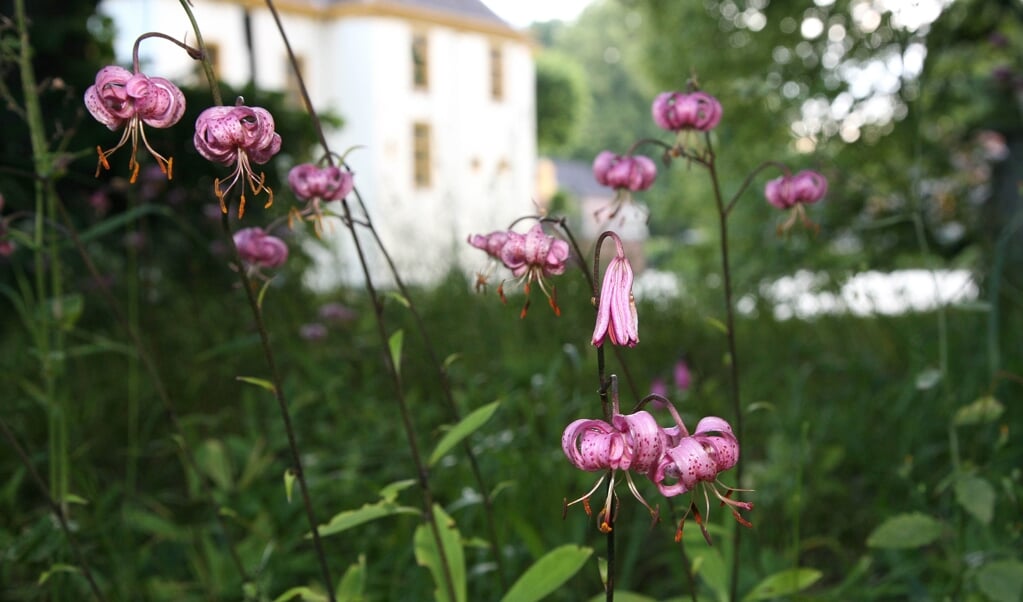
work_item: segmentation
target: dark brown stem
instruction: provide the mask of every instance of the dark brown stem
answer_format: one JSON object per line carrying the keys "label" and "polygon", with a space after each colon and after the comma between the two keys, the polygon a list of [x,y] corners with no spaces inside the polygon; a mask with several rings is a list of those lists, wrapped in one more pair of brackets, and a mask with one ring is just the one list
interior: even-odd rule
{"label": "dark brown stem", "polygon": [[762,171],[770,167],[776,167],[786,175],[790,173],[787,166],[777,161],[765,161],[748,174],[738,189],[733,195],[729,202],[725,206],[724,211],[726,215],[730,214],[732,210],[737,203],[740,197],[752,182],[753,178]]}
{"label": "dark brown stem", "polygon": [[283,385],[269,339],[261,307],[251,280],[246,269],[242,266],[242,262],[233,238],[228,216],[225,212],[222,216],[222,226],[235,260],[239,266],[238,273],[259,333],[264,356],[270,375],[274,396],[278,404],[288,441],[292,464],[292,470],[299,485],[306,516],[310,527],[316,555],[319,562],[322,577],[327,589],[326,594],[330,602],[336,601],[329,567],[318,528],[318,523],[313,508],[306,478],[303,468],[297,440],[291,419],[289,406],[283,389]]}
{"label": "dark brown stem", "polygon": [[[715,164],[715,157],[709,132],[706,136],[707,155],[705,164],[710,174],[719,218],[719,228],[720,248],[726,317],[726,335],[729,354],[729,362],[731,382],[731,395],[735,420],[735,433],[738,440],[743,442],[743,418],[740,389],[740,371],[736,343],[732,283],[730,266],[727,222],[730,205],[726,207],[724,203]],[[733,538],[733,562],[730,583],[730,599],[736,600],[738,591],[738,577],[740,566],[740,556],[741,530],[735,528]],[[741,485],[743,464],[741,458],[736,464],[736,481]]]}

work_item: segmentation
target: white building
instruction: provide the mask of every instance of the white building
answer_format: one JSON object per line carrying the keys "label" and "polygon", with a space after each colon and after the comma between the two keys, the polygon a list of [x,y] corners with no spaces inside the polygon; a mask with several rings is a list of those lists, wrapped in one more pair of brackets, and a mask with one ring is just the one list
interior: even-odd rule
{"label": "white building", "polygon": [[[468,271],[483,261],[481,252],[466,245],[466,236],[507,227],[514,218],[535,212],[533,202],[536,162],[534,67],[531,40],[502,21],[478,0],[279,0],[275,3],[317,110],[334,112],[346,120],[343,129],[327,133],[333,151],[340,152],[357,146],[346,158],[355,173],[357,186],[385,245],[408,282],[430,282],[454,264]],[[220,78],[233,85],[244,85],[251,77],[260,89],[295,90],[286,48],[264,3],[257,0],[199,0],[193,9]],[[118,29],[115,46],[120,63],[128,66],[135,37],[153,30],[194,42],[191,27],[178,0],[103,0],[99,10],[113,17]],[[345,229],[337,224],[320,254],[318,285],[363,281]],[[195,78],[195,63],[169,43],[152,38],[141,45],[145,73],[180,81]],[[376,280],[388,283],[379,254],[369,256]],[[370,236],[360,237],[367,247],[374,247]],[[279,203],[288,200],[285,191],[278,191]],[[252,41],[251,63],[247,34]]]}

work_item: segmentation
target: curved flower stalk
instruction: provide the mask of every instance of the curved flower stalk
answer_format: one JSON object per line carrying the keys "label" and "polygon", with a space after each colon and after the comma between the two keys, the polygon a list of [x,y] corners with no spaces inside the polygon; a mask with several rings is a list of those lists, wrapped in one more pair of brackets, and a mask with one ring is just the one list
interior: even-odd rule
{"label": "curved flower stalk", "polygon": [[664,92],[658,95],[653,102],[651,109],[653,119],[657,125],[663,129],[677,133],[687,130],[706,132],[717,126],[722,116],[722,108],[720,103],[715,97],[702,91],[697,91],[692,93],[672,92]]}
{"label": "curved flower stalk", "polygon": [[598,241],[595,265],[599,265],[599,249],[604,237],[612,237],[616,245],[616,255],[610,262],[605,273],[598,302],[597,316],[591,344],[600,348],[606,336],[615,345],[633,347],[639,342],[638,329],[638,315],[632,289],[634,278],[632,268],[625,254],[620,236],[608,230]]}
{"label": "curved flower stalk", "polygon": [[94,118],[112,131],[124,128],[121,138],[115,146],[107,150],[97,145],[99,159],[96,172],[97,178],[102,169],[111,169],[107,158],[131,140],[132,149],[128,166],[131,171],[130,182],[135,183],[139,172],[139,165],[136,158],[139,137],[162,171],[171,180],[173,173],[173,159],[165,157],[153,149],[146,137],[143,125],[158,128],[171,127],[179,121],[185,110],[185,99],[183,93],[169,80],[158,77],[149,77],[137,71],[133,73],[120,66],[111,65],[100,69],[96,76],[95,83],[86,90],[84,100],[87,109]]}
{"label": "curved flower stalk", "polygon": [[243,100],[240,96],[235,107],[217,106],[207,108],[198,116],[193,141],[196,149],[205,159],[228,166],[235,165],[235,169],[224,186],[218,177],[214,183],[214,191],[220,203],[221,211],[226,214],[228,210],[225,197],[238,182],[242,179],[238,218],[243,216],[246,202],[245,187],[246,181],[253,194],[257,195],[265,190],[268,196],[265,208],[273,204],[273,191],[265,182],[265,174],[261,172],[257,177],[252,168],[252,163],[265,164],[281,149],[281,136],[274,131],[275,125],[272,115],[264,108],[243,106]]}
{"label": "curved flower stalk", "polygon": [[765,186],[765,197],[768,203],[781,210],[790,210],[790,217],[777,228],[779,233],[787,231],[793,226],[797,219],[801,220],[804,226],[816,232],[819,228],[806,214],[804,205],[815,204],[827,194],[828,186],[826,178],[818,172],[811,170],[803,170],[793,175],[784,175],[769,181]]}
{"label": "curved flower stalk", "polygon": [[[484,251],[491,257],[499,261],[508,268],[521,284],[526,295],[526,300],[520,313],[520,318],[524,318],[530,305],[529,295],[533,282],[540,287],[555,315],[560,315],[560,309],[557,303],[555,287],[546,282],[547,277],[564,273],[570,252],[568,243],[544,232],[541,222],[537,222],[529,231],[523,234],[512,231],[496,231],[486,235],[471,235],[468,240],[469,244]],[[486,275],[480,274],[477,281],[477,289],[486,284]],[[498,287],[498,294],[505,303],[504,281]]]}
{"label": "curved flower stalk", "polygon": [[321,203],[339,201],[345,198],[354,189],[354,178],[352,172],[333,165],[320,167],[310,162],[293,167],[288,173],[288,183],[297,198],[308,203],[302,211],[293,208],[288,212],[289,227],[294,217],[313,221],[317,236],[322,236],[322,212]]}

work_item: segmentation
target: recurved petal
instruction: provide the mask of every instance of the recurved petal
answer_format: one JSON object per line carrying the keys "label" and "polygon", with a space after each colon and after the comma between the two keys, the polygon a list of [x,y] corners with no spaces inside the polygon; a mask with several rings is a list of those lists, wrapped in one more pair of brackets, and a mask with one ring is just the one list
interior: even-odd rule
{"label": "recurved petal", "polygon": [[610,456],[613,440],[617,434],[612,426],[601,420],[587,419],[581,419],[571,422],[563,433],[562,440],[563,451],[571,463],[581,470],[590,471],[604,470],[610,467]]}

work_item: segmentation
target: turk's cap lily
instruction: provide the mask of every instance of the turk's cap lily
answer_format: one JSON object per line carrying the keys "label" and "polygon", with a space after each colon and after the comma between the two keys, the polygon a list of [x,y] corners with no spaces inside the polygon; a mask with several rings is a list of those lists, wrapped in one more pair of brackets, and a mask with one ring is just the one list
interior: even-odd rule
{"label": "turk's cap lily", "polygon": [[242,160],[263,164],[280,151],[282,142],[280,135],[275,132],[275,123],[271,114],[264,108],[241,106],[216,106],[205,109],[197,119],[193,141],[198,153],[208,160],[230,166]]}
{"label": "turk's cap lily", "polygon": [[633,192],[645,190],[651,186],[656,178],[657,172],[655,163],[647,157],[640,155],[618,155],[609,151],[603,151],[595,157],[593,164],[593,174],[599,184],[617,189],[625,189]]}
{"label": "turk's cap lily", "polygon": [[282,240],[265,232],[262,228],[256,227],[239,229],[233,236],[241,260],[249,267],[257,270],[262,268],[271,269],[281,266],[288,259],[288,247]]}
{"label": "turk's cap lily", "polygon": [[616,244],[616,254],[611,260],[605,272],[598,301],[596,322],[591,341],[594,346],[601,347],[606,336],[615,345],[633,347],[639,342],[638,331],[638,314],[632,289],[634,278],[633,270],[625,254],[621,239],[611,231],[608,235],[613,238]]}
{"label": "turk's cap lily", "polygon": [[130,140],[133,147],[128,168],[132,170],[130,181],[134,183],[140,170],[136,159],[139,138],[156,161],[160,169],[168,178],[172,178],[172,159],[164,157],[153,149],[146,138],[143,125],[159,128],[167,128],[177,123],[185,112],[185,97],[178,87],[165,78],[147,76],[142,73],[133,73],[120,66],[111,65],[102,68],[97,74],[94,84],[85,91],[84,100],[87,109],[94,118],[111,130],[124,129],[121,139],[113,148],[107,150],[97,147],[99,158],[96,175],[104,168],[109,169],[108,157]]}
{"label": "turk's cap lily", "polygon": [[324,201],[337,201],[346,197],[354,189],[354,180],[351,172],[336,166],[320,167],[310,162],[293,167],[288,173],[288,182],[295,196],[301,200],[308,201],[315,199],[320,199]]}
{"label": "turk's cap lily", "polygon": [[826,178],[818,172],[810,170],[804,170],[790,176],[781,176],[767,182],[765,186],[765,196],[768,203],[779,209],[788,209],[798,204],[812,204],[821,200],[827,192],[828,186]]}
{"label": "turk's cap lily", "polygon": [[584,471],[595,471],[611,469],[632,470],[639,473],[651,473],[657,467],[665,448],[666,436],[649,413],[643,410],[628,415],[614,414],[611,425],[602,420],[582,419],[574,421],[564,430],[561,447],[571,464]]}
{"label": "turk's cap lily", "polygon": [[500,260],[516,276],[522,276],[532,269],[538,271],[545,275],[560,275],[566,270],[566,262],[570,254],[568,242],[546,234],[543,230],[542,225],[538,222],[524,234],[513,232],[508,232],[508,238],[501,247],[499,254]]}
{"label": "turk's cap lily", "polygon": [[477,234],[468,236],[468,243],[475,248],[483,250],[491,257],[500,261],[500,254],[501,250],[509,238],[509,231],[495,231],[485,235]]}
{"label": "turk's cap lily", "polygon": [[234,106],[216,106],[205,109],[197,118],[193,143],[198,152],[208,160],[235,168],[228,180],[222,182],[218,177],[214,183],[214,190],[219,201],[222,213],[227,213],[226,196],[238,182],[242,181],[238,216],[243,217],[245,205],[245,183],[257,195],[265,190],[268,198],[265,208],[273,204],[273,191],[265,182],[265,175],[261,173],[257,176],[253,171],[252,163],[264,164],[280,151],[282,142],[280,135],[276,133],[272,115],[266,109],[238,104]]}
{"label": "turk's cap lily", "polygon": [[652,477],[662,494],[669,498],[691,490],[700,482],[714,482],[718,474],[735,466],[739,457],[739,444],[729,424],[723,419],[714,416],[704,418],[697,424],[696,431],[691,435],[681,435],[678,431],[670,432],[666,435],[673,445],[667,449]]}
{"label": "turk's cap lily", "polygon": [[652,104],[651,110],[652,116],[656,124],[663,129],[674,132],[679,132],[685,130],[709,131],[719,124],[722,114],[722,108],[720,102],[713,96],[701,91],[691,93],[673,92],[664,92],[658,95]]}
{"label": "turk's cap lily", "polygon": [[811,170],[804,170],[792,175],[784,175],[769,181],[765,186],[765,197],[768,203],[781,210],[791,210],[789,218],[777,227],[778,233],[786,232],[795,224],[797,220],[801,220],[804,226],[816,232],[819,227],[808,217],[805,206],[819,201],[826,195],[828,188],[827,179],[818,172]]}

